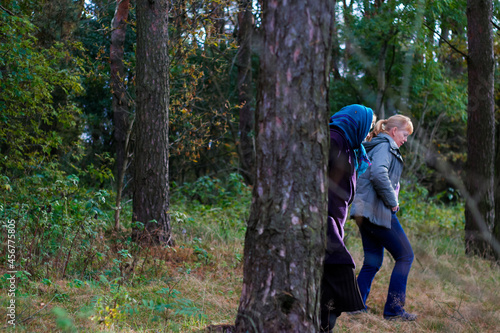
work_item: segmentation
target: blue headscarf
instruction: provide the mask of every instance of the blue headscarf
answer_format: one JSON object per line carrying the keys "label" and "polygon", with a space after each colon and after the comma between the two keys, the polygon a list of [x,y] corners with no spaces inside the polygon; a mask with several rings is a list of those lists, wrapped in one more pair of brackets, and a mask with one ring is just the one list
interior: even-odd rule
{"label": "blue headscarf", "polygon": [[355,154],[355,167],[359,175],[365,172],[368,167],[371,163],[366,153],[366,151],[362,143],[368,134],[372,124],[373,116],[373,110],[362,105],[355,104],[344,107],[330,118],[330,124],[339,127],[344,133]]}

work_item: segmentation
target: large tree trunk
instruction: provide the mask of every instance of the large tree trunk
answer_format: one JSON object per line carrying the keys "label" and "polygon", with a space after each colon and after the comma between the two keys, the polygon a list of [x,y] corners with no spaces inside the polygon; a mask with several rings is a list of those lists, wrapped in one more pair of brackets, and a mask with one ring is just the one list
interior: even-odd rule
{"label": "large tree trunk", "polygon": [[494,176],[495,127],[494,108],[494,69],[493,34],[491,21],[493,8],[491,0],[467,0],[468,38],[468,121],[467,125],[468,155],[466,165],[466,186],[469,196],[465,210],[465,245],[466,253],[486,256],[490,254],[489,242],[491,236],[490,231],[495,217],[493,192]]}
{"label": "large tree trunk", "polygon": [[124,65],[123,61],[124,51],[124,46],[127,24],[127,19],[129,11],[129,0],[117,0],[115,14],[111,24],[112,31],[111,34],[110,57],[111,80],[110,82],[113,98],[112,102],[114,129],[114,135],[116,158],[116,188],[115,229],[119,229],[119,222],[121,207],[121,200],[124,180],[124,176],[127,162],[127,144],[130,133],[129,124],[130,126],[127,90],[125,83]]}
{"label": "large tree trunk", "polygon": [[139,222],[145,225],[143,229],[137,227],[137,223],[133,233],[134,240],[146,244],[169,244],[171,240],[171,232],[169,212],[168,157],[168,122],[169,84],[168,75],[169,71],[168,44],[168,0],[137,0],[137,43],[136,116],[134,166],[133,222]]}
{"label": "large tree trunk", "polygon": [[241,106],[239,113],[239,127],[240,135],[239,154],[242,173],[247,183],[254,184],[255,158],[255,133],[254,129],[255,119],[255,115],[254,108],[252,104],[252,67],[251,63],[252,45],[253,16],[252,11],[252,0],[239,0],[238,27],[239,25],[238,36],[239,47],[238,52],[238,80],[239,102]]}
{"label": "large tree trunk", "polygon": [[328,81],[331,56],[333,0],[293,0],[284,5],[274,2],[263,2],[263,18],[264,40],[261,62],[260,90],[257,107],[258,114],[256,128],[257,133],[256,176],[245,242],[243,288],[236,323],[236,332],[318,332],[319,326],[320,283],[325,246],[326,200],[326,167],[328,155]]}

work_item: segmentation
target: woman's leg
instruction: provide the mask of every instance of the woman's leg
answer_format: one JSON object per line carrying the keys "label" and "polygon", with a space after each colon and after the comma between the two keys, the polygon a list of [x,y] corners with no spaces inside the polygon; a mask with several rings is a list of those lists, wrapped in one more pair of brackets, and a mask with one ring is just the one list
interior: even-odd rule
{"label": "woman's leg", "polygon": [[363,265],[357,279],[363,302],[366,308],[366,301],[370,293],[371,285],[376,274],[379,270],[383,262],[384,249],[376,235],[381,227],[374,225],[365,218],[357,218],[356,221],[359,227],[364,253],[364,260]]}
{"label": "woman's leg", "polygon": [[386,232],[388,233],[385,238],[384,246],[391,254],[396,262],[392,272],[389,286],[387,299],[384,310],[384,316],[397,316],[403,314],[405,302],[407,282],[409,273],[414,257],[413,251],[410,243],[395,213],[393,212],[391,222],[391,229]]}

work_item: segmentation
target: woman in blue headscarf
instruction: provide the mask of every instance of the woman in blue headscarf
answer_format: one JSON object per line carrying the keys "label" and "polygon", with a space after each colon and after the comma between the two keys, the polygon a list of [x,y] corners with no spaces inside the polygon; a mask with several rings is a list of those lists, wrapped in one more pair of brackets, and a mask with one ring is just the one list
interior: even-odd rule
{"label": "woman in blue headscarf", "polygon": [[328,209],[327,232],[327,247],[324,262],[324,270],[321,285],[321,332],[328,332],[334,327],[337,317],[343,312],[351,312],[365,309],[358,286],[354,270],[355,264],[343,241],[344,235],[344,225],[347,218],[348,208],[354,198],[357,176],[365,172],[370,164],[368,157],[362,143],[368,134],[373,122],[373,110],[364,106],[355,104],[344,107],[330,118],[330,146],[328,168]]}

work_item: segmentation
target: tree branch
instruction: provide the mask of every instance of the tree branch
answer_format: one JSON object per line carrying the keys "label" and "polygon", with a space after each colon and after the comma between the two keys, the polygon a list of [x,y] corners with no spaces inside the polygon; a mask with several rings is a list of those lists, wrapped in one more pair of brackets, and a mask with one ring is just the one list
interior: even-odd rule
{"label": "tree branch", "polygon": [[12,16],[15,16],[15,14],[11,11],[7,9],[1,5],[0,4],[0,9],[1,9],[7,13]]}
{"label": "tree branch", "polygon": [[442,36],[433,29],[428,25],[425,23],[422,24],[435,34],[442,40],[447,44],[455,51],[460,54],[466,59],[468,59],[468,55],[457,48],[448,41]]}
{"label": "tree branch", "polygon": [[[490,21],[494,27],[498,30],[500,30],[500,26],[494,23],[493,20],[490,20]],[[497,32],[498,35],[500,35],[500,33]]]}

